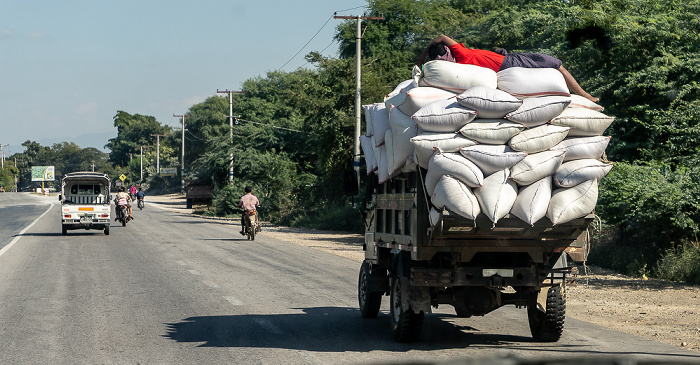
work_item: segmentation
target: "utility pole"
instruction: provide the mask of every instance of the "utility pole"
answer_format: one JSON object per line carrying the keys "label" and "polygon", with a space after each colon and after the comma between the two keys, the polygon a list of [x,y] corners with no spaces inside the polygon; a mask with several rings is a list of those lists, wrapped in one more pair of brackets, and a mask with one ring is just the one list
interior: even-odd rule
{"label": "utility pole", "polygon": [[356,85],[355,100],[355,114],[356,120],[354,142],[354,155],[353,164],[358,185],[359,187],[360,171],[360,147],[361,113],[361,41],[362,37],[361,26],[361,20],[384,20],[384,17],[351,16],[340,16],[334,15],[335,19],[357,19],[356,44]]}
{"label": "utility pole", "polygon": [[[235,93],[242,93],[242,91],[219,90],[217,88],[217,93],[228,93],[229,97],[229,115],[228,115],[230,126],[230,141],[232,147],[233,141],[233,131],[234,117],[232,111],[232,95]],[[230,153],[229,170],[229,183],[231,184],[233,180],[233,152]]]}
{"label": "utility pole", "polygon": [[146,147],[151,147],[142,145],[140,147],[140,177],[139,184],[142,184],[143,180],[143,148]]}
{"label": "utility pole", "polygon": [[192,115],[177,115],[173,114],[173,117],[178,117],[182,118],[182,132],[181,155],[181,194],[185,194],[185,184],[184,180],[185,164],[184,160],[185,156],[185,117],[188,117]]}
{"label": "utility pole", "polygon": [[159,160],[159,153],[160,143],[159,141],[161,136],[166,136],[163,134],[151,134],[151,136],[156,136],[157,138],[157,175],[161,174],[160,173]]}
{"label": "utility pole", "polygon": [[10,146],[8,145],[10,144],[6,144],[4,145],[0,144],[0,160],[2,161],[1,164],[1,168],[4,169],[4,155],[5,157],[4,147]]}

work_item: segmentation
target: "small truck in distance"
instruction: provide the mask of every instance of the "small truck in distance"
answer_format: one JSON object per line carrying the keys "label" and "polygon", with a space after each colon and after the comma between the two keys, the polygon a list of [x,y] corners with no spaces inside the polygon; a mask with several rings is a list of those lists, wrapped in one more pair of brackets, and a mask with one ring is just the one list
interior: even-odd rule
{"label": "small truck in distance", "polygon": [[83,229],[88,230],[92,229],[103,230],[105,235],[109,235],[111,211],[111,197],[110,193],[111,181],[106,174],[94,172],[73,172],[65,175],[62,179],[61,195],[58,196],[61,204],[62,235],[67,235],[68,230]]}

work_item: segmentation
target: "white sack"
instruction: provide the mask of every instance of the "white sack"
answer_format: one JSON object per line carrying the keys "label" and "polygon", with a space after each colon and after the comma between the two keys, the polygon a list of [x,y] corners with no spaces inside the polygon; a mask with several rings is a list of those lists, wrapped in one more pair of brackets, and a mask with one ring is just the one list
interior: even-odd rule
{"label": "white sack", "polygon": [[443,133],[452,132],[456,132],[462,127],[476,118],[476,111],[462,106],[453,98],[433,102],[423,107],[414,113],[412,117],[415,122],[423,131],[430,132],[439,132]]}
{"label": "white sack", "polygon": [[513,67],[497,72],[498,89],[505,91],[514,96],[521,99],[531,97],[546,96],[551,95],[568,97],[570,94],[563,76],[558,70],[551,68],[533,68]]}
{"label": "white sack", "polygon": [[383,144],[377,147],[376,144],[376,135],[371,137],[372,141],[374,155],[377,162],[378,167],[376,172],[378,176],[378,181],[380,184],[385,182],[389,180],[388,167],[388,158],[386,150],[386,146]]}
{"label": "white sack", "polygon": [[523,104],[516,110],[507,114],[506,119],[523,124],[530,128],[544,124],[560,114],[571,102],[570,98],[559,96],[546,96],[544,97],[539,97],[527,98],[523,100]]}
{"label": "white sack", "polygon": [[401,166],[400,172],[405,173],[411,172],[415,172],[417,168],[418,165],[416,160],[415,159],[415,153],[412,153],[408,158],[402,167]]}
{"label": "white sack", "polygon": [[608,128],[613,121],[614,117],[607,116],[601,112],[585,108],[567,108],[558,116],[552,119],[551,124],[569,127],[572,129],[569,132],[568,136],[572,137],[581,136],[600,136]]}
{"label": "white sack", "polygon": [[498,171],[510,168],[526,157],[526,153],[512,150],[509,146],[503,145],[476,145],[460,149],[460,153],[479,167],[485,176],[490,175]]}
{"label": "white sack", "polygon": [[373,124],[372,120],[374,112],[374,108],[375,104],[368,104],[366,105],[362,105],[363,111],[364,109],[365,120],[366,130],[365,135],[370,137],[374,134],[373,129]]}
{"label": "white sack", "polygon": [[564,162],[580,159],[599,159],[603,154],[610,140],[611,136],[595,136],[593,137],[570,137],[565,139],[555,146],[550,149],[553,150],[559,150],[567,152],[565,153]]}
{"label": "white sack", "polygon": [[478,86],[467,90],[457,96],[457,101],[463,106],[477,111],[477,118],[492,119],[496,119],[503,118],[507,114],[518,109],[524,103],[515,97],[503,91],[493,88]]}
{"label": "white sack", "polygon": [[389,99],[385,103],[387,107],[393,105],[399,108],[406,115],[411,116],[420,109],[435,101],[446,100],[455,96],[455,93],[432,87],[416,87],[409,90],[405,93],[402,93]]}
{"label": "white sack", "polygon": [[530,154],[511,168],[511,177],[518,185],[523,186],[532,184],[546,177],[550,178],[557,170],[562,163],[565,157],[564,151],[544,151],[542,152]]}
{"label": "white sack", "polygon": [[554,175],[554,184],[558,187],[572,187],[585,181],[595,179],[599,181],[609,173],[613,166],[613,163],[606,163],[593,159],[581,159],[567,162],[564,163],[559,167]]}
{"label": "white sack", "polygon": [[544,151],[556,145],[566,138],[569,128],[565,127],[547,124],[527,129],[512,138],[508,144],[513,150],[530,153],[534,153]]}
{"label": "white sack", "polygon": [[439,220],[441,214],[442,213],[438,211],[433,207],[432,207],[429,212],[429,219],[431,226],[435,226]]}
{"label": "white sack", "polygon": [[442,176],[446,175],[450,175],[460,180],[470,187],[478,187],[482,185],[484,180],[484,176],[481,170],[472,162],[467,159],[459,153],[445,153],[438,151],[430,160],[424,183],[428,194],[432,196],[436,185]]}
{"label": "white sack", "polygon": [[509,177],[509,170],[505,169],[492,174],[484,179],[484,186],[474,189],[474,193],[478,200],[482,212],[496,224],[498,220],[508,214],[513,206],[518,194],[518,190],[516,185]]}
{"label": "white sack", "polygon": [[571,102],[568,107],[571,108],[585,108],[603,112],[604,107],[584,97],[574,94],[570,95]]}
{"label": "white sack", "polygon": [[368,175],[377,170],[378,166],[376,161],[374,155],[373,149],[371,143],[371,137],[366,136],[361,134],[360,138],[360,142],[363,152],[367,169],[367,175]]}
{"label": "white sack", "polygon": [[478,143],[467,138],[458,133],[422,133],[410,139],[410,142],[414,145],[416,161],[421,167],[427,169],[428,167],[429,161],[437,148],[444,152],[459,152],[460,148],[476,145]]}
{"label": "white sack", "polygon": [[426,63],[423,66],[421,78],[419,84],[421,86],[430,86],[452,91],[456,93],[460,93],[468,89],[479,86],[485,86],[495,89],[497,85],[497,79],[496,72],[488,68],[472,65],[439,60],[434,60]]}
{"label": "white sack", "polygon": [[480,143],[488,144],[501,145],[507,144],[510,139],[521,132],[526,127],[519,123],[511,122],[504,119],[477,119],[469,123],[459,130],[461,134]]}
{"label": "white sack", "polygon": [[554,190],[547,212],[547,217],[551,220],[553,224],[563,224],[575,219],[584,217],[593,211],[597,202],[598,196],[598,183],[596,179],[583,182],[571,188],[562,188]]}
{"label": "white sack", "polygon": [[378,147],[384,144],[384,139],[385,133],[389,128],[389,115],[388,110],[383,103],[375,103],[374,106],[371,119],[372,124],[373,136],[375,136],[375,141],[372,143],[377,143],[374,147]]}
{"label": "white sack", "polygon": [[393,141],[392,130],[388,129],[385,133],[385,142],[384,147],[386,147],[387,165],[386,165],[388,177],[392,178],[395,170],[394,168],[395,164],[394,153]]}
{"label": "white sack", "polygon": [[479,206],[479,202],[470,188],[462,182],[448,175],[444,175],[439,181],[432,196],[431,201],[434,206],[439,209],[444,208],[461,216],[472,220],[476,218],[480,211]]}
{"label": "white sack", "polygon": [[399,93],[404,92],[404,93],[413,88],[418,86],[413,78],[411,78],[400,83],[396,86],[394,90],[387,95],[384,100],[386,101],[394,96],[398,95]]}
{"label": "white sack", "polygon": [[392,107],[389,111],[390,118],[389,119],[390,128],[392,132],[393,144],[393,163],[391,166],[390,174],[397,170],[401,169],[407,161],[413,154],[414,148],[410,141],[411,138],[416,136],[417,132],[416,124],[410,117],[401,112],[398,108]]}
{"label": "white sack", "polygon": [[518,195],[512,208],[511,213],[532,226],[546,215],[552,194],[552,182],[551,176],[547,176],[528,186],[524,187],[519,190]]}

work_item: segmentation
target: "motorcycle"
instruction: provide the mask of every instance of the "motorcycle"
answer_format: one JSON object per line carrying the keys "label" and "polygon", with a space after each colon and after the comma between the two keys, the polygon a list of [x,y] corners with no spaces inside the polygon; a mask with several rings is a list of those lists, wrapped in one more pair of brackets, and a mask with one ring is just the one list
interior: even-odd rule
{"label": "motorcycle", "polygon": [[125,226],[126,224],[130,219],[128,215],[128,207],[125,205],[116,205],[115,210],[116,220],[120,222],[121,222],[122,226]]}
{"label": "motorcycle", "polygon": [[141,211],[144,207],[144,199],[142,198],[138,198],[138,207]]}
{"label": "motorcycle", "polygon": [[260,232],[261,228],[258,217],[257,211],[251,210],[252,211],[245,212],[244,215],[245,228],[244,231],[245,234],[249,240],[254,240],[256,234]]}

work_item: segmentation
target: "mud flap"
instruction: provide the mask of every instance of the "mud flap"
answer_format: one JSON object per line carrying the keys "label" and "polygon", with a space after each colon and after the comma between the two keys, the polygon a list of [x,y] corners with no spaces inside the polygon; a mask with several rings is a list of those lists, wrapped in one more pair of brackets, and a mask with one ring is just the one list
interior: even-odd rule
{"label": "mud flap", "polygon": [[422,312],[427,314],[432,313],[431,308],[431,301],[430,296],[429,287],[413,287],[410,292],[410,306],[416,314]]}

